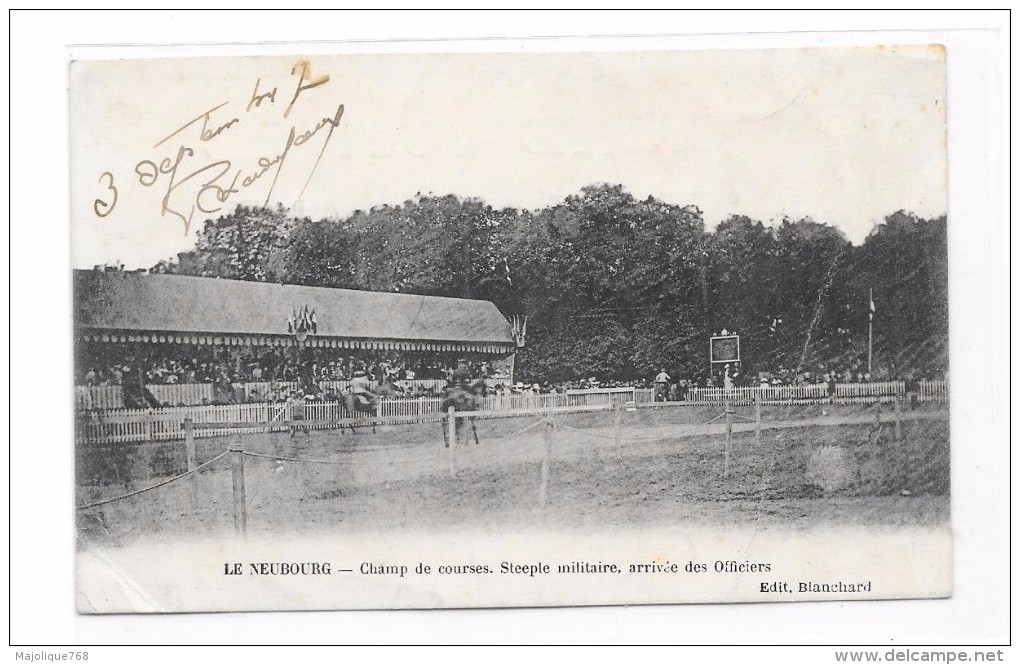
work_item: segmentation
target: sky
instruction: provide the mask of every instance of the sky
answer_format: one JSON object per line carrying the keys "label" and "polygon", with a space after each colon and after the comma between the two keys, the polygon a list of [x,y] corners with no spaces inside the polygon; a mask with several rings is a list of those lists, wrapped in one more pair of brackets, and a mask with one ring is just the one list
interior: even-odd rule
{"label": "sky", "polygon": [[946,213],[945,57],[939,46],[562,53],[388,54],[86,60],[71,63],[71,223],[73,267],[122,262],[129,268],[146,267],[191,248],[203,221],[230,212],[236,204],[282,204],[314,219],[407,200],[419,192],[480,198],[497,207],[537,208],[553,204],[593,183],[620,183],[634,196],[700,207],[710,228],[733,213],[769,222],[806,216],[839,227],[851,241],[860,243],[881,218],[902,208],[928,218]]}

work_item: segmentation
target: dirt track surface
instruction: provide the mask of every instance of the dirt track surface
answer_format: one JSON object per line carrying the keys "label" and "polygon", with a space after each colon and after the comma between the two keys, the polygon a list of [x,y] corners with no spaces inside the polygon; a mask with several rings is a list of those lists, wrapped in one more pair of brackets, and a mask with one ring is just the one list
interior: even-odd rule
{"label": "dirt track surface", "polygon": [[[537,524],[565,530],[611,529],[624,526],[690,524],[782,526],[807,529],[817,525],[872,525],[886,527],[939,524],[949,518],[949,459],[948,414],[942,410],[901,413],[901,440],[893,440],[893,413],[820,407],[810,410],[768,411],[760,445],[753,434],[752,410],[737,410],[728,468],[725,463],[725,423],[700,424],[719,416],[718,411],[644,410],[626,415],[618,443],[611,413],[555,417],[551,428],[538,417],[476,422],[480,446],[469,439],[450,450],[443,447],[440,425],[398,426],[352,435],[334,430],[296,434],[258,434],[244,437],[245,450],[260,455],[324,462],[308,463],[244,456],[248,529],[254,533],[385,531],[413,528],[456,528],[467,525],[498,532]],[[116,544],[189,533],[228,534],[233,530],[231,467],[226,457],[196,475],[140,495],[80,513],[79,530],[91,540]],[[164,444],[121,449],[121,472],[134,478],[129,484],[80,482],[79,499],[87,503],[142,488],[182,470],[180,445]],[[841,449],[852,478],[847,486],[827,491],[814,483],[810,470],[813,452],[824,447]],[[225,439],[200,440],[199,461],[211,459],[228,445]],[[548,502],[540,506],[539,491],[547,445],[549,451]]]}

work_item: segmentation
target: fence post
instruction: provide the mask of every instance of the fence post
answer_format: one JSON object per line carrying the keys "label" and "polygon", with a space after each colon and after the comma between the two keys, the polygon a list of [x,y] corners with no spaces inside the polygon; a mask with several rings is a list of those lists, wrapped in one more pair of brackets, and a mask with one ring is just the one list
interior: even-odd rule
{"label": "fence post", "polygon": [[622,441],[623,408],[619,405],[614,405],[614,442],[616,446],[620,446]]}
{"label": "fence post", "polygon": [[755,396],[755,427],[756,445],[761,445],[761,394],[762,390],[760,387],[756,389]]}
{"label": "fence post", "polygon": [[549,416],[546,421],[543,431],[543,455],[541,465],[541,481],[539,491],[539,502],[541,507],[546,507],[548,500],[548,493],[550,469],[550,463],[552,443],[552,431],[554,427],[554,421]]}
{"label": "fence post", "polygon": [[190,416],[186,416],[183,422],[187,468],[190,471],[194,469],[196,465],[196,448],[195,446],[193,420]]}
{"label": "fence post", "polygon": [[[185,447],[187,470],[193,472],[197,465],[196,448],[194,434],[193,421],[191,417],[187,416],[184,420],[183,425],[185,440]],[[197,505],[198,499],[197,474],[192,473],[190,480],[192,500],[193,506]]]}
{"label": "fence post", "polygon": [[245,494],[243,445],[239,435],[229,448],[231,453],[232,471],[234,524],[236,534],[242,538],[246,538],[247,528],[246,501]]}
{"label": "fence post", "polygon": [[734,409],[728,400],[725,406],[725,418],[726,430],[724,454],[724,477],[729,477],[730,454]]}
{"label": "fence post", "polygon": [[456,415],[454,406],[450,406],[448,410],[447,433],[447,446],[449,450],[449,471],[452,479],[456,476],[455,448],[456,444]]}
{"label": "fence post", "polygon": [[900,400],[897,394],[894,398],[894,439],[898,441],[901,439],[901,419],[900,415],[901,411]]}

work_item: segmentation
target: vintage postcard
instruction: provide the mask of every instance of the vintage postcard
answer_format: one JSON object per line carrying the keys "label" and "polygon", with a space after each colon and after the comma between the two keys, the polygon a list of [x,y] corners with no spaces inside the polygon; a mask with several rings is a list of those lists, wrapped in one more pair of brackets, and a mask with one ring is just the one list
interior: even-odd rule
{"label": "vintage postcard", "polygon": [[77,59],[69,64],[77,606],[80,613],[128,613],[825,601],[947,597],[952,594],[945,51],[939,44],[876,47],[496,53],[309,53],[191,58]]}

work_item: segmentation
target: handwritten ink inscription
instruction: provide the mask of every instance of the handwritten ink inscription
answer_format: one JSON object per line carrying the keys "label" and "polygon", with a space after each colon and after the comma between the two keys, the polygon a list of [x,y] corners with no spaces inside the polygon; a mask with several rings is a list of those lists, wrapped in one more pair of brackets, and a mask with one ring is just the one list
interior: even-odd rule
{"label": "handwritten ink inscription", "polygon": [[118,192],[114,182],[113,174],[107,170],[100,175],[99,181],[101,184],[105,178],[106,182],[106,187],[109,192],[111,197],[110,201],[98,198],[94,200],[93,207],[94,213],[100,218],[108,216],[116,206],[118,196]]}
{"label": "handwritten ink inscription", "polygon": [[[291,123],[285,134],[271,141],[275,146],[255,158],[222,157],[210,160],[199,156],[213,154],[208,148],[243,125],[249,113],[271,113],[276,106],[281,87],[266,88],[260,76],[255,82],[251,96],[241,114],[230,113],[231,100],[224,101],[193,117],[157,141],[152,148],[156,153],[135,163],[133,178],[143,188],[153,188],[162,193],[160,215],[181,221],[186,236],[196,212],[214,215],[234,196],[257,186],[266,186],[263,206],[268,205],[282,170],[292,152],[315,142],[319,149],[298,196],[303,196],[344,114],[344,104],[338,103],[316,121],[301,126]],[[330,79],[329,74],[314,76],[309,60],[300,60],[292,67],[290,84],[284,90],[286,94],[293,90],[282,116],[285,120],[309,91],[326,85]],[[100,218],[110,215],[116,207],[119,195],[112,171],[103,171],[98,182],[106,189],[93,201],[93,213]]]}

